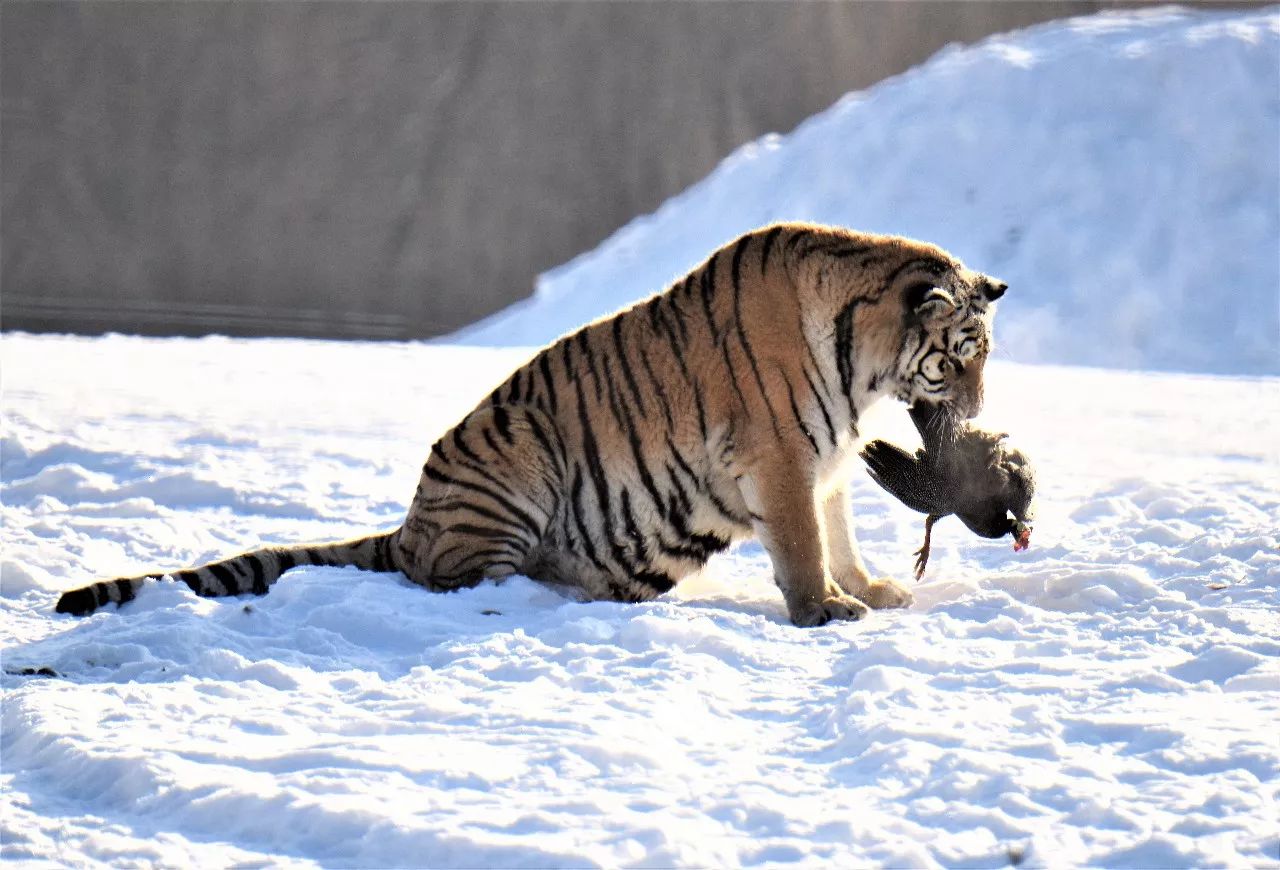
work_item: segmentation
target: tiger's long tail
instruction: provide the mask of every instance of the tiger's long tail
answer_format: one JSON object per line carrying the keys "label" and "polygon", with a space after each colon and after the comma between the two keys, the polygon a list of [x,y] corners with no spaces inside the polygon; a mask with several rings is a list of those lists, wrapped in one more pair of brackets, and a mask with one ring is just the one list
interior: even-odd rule
{"label": "tiger's long tail", "polygon": [[102,581],[64,593],[57,602],[56,612],[83,616],[110,602],[122,604],[132,600],[143,583],[168,577],[184,583],[201,597],[231,596],[249,593],[264,595],[285,571],[301,565],[353,566],[370,571],[393,571],[401,569],[394,557],[396,539],[401,529],[390,532],[338,542],[262,548],[201,566],[168,573],[157,573]]}

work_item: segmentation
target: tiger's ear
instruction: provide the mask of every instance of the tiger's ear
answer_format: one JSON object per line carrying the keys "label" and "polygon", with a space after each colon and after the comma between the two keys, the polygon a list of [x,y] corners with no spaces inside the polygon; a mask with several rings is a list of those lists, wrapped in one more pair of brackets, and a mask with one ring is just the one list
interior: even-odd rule
{"label": "tiger's ear", "polygon": [[906,302],[910,309],[918,313],[933,311],[953,310],[958,307],[957,301],[947,290],[927,283],[919,283],[908,288],[905,294]]}
{"label": "tiger's ear", "polygon": [[984,296],[987,301],[993,302],[1001,298],[1008,288],[1007,283],[989,277],[984,279],[982,290]]}

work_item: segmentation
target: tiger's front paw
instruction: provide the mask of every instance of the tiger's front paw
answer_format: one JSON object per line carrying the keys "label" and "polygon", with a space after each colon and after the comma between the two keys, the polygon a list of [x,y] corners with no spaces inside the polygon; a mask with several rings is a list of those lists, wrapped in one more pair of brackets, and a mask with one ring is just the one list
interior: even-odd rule
{"label": "tiger's front paw", "polygon": [[829,594],[821,600],[810,600],[789,606],[791,620],[796,625],[802,627],[811,627],[823,625],[832,620],[857,621],[865,617],[869,611],[867,605],[855,598],[841,593]]}
{"label": "tiger's front paw", "polygon": [[905,608],[914,603],[914,596],[909,590],[888,578],[883,578],[868,584],[864,590],[857,594],[857,598],[873,609],[882,609]]}

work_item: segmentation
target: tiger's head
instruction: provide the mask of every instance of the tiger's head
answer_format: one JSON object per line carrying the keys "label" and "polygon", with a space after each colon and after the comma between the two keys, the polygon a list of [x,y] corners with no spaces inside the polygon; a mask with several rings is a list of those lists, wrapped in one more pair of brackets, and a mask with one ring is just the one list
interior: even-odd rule
{"label": "tiger's head", "polygon": [[948,407],[957,417],[972,418],[982,410],[984,394],[984,366],[993,345],[992,326],[996,302],[1006,292],[1007,284],[967,268],[957,262],[930,258],[902,271],[893,296],[897,298],[904,328],[903,340],[897,361],[897,398],[912,406],[921,402]]}

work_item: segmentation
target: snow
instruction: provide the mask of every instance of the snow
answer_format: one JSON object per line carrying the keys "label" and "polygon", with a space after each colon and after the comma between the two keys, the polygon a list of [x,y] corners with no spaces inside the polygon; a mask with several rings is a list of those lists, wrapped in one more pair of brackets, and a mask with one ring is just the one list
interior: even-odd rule
{"label": "snow", "polygon": [[[814,630],[791,627],[758,544],[723,555],[672,594],[646,605],[575,603],[525,579],[433,596],[395,575],[310,567],[290,573],[265,598],[199,599],[179,584],[150,585],[131,604],[80,620],[52,614],[56,592],[96,577],[193,563],[264,542],[333,538],[396,524],[428,444],[519,360],[524,351],[312,341],[9,336],[3,340],[3,707],[0,835],[6,860],[217,865],[260,862],[353,866],[779,865],[1000,866],[1019,854],[1026,865],[1246,866],[1277,862],[1280,785],[1280,547],[1280,380],[990,363],[987,423],[1010,429],[1039,465],[1042,508],[1030,551],[1018,554],[944,519],[914,608]],[[923,522],[860,475],[855,481],[855,528],[873,568],[906,579]],[[909,421],[889,402],[872,412],[869,434],[909,440]],[[51,668],[59,677],[17,676],[23,668]]]}
{"label": "snow", "polygon": [[737,151],[705,180],[622,229],[602,245],[540,278],[533,296],[450,339],[483,345],[540,344],[667,285],[739,233],[775,220],[809,220],[926,239],[1012,285],[1001,321],[1002,346],[1013,360],[1179,371],[1279,374],[1280,288],[1280,14],[1272,10],[1204,13],[1166,8],[1082,18],[991,38],[975,47],[946,49],[924,65],[843,100],[785,136],[770,135]]}
{"label": "snow", "polygon": [[[995,326],[1006,353],[989,363],[986,425],[1010,431],[1039,468],[1040,510],[1030,551],[1018,554],[942,520],[914,607],[810,630],[790,626],[762,548],[752,543],[723,555],[671,593],[649,604],[576,603],[521,577],[444,596],[425,593],[397,575],[328,568],[296,569],[263,598],[199,599],[180,584],[151,584],[130,604],[78,619],[52,613],[58,592],[93,579],[192,564],[266,543],[334,539],[398,524],[429,444],[531,352],[512,348],[309,341],[4,335],[0,456],[0,858],[60,865],[543,866],[1280,866],[1280,381],[1277,371],[1277,14],[1157,11],[1081,19],[947,52],[921,69],[843,102],[794,133],[739,152],[705,182],[545,279],[532,303],[472,336],[474,342],[531,342],[655,289],[743,227],[794,216],[925,236],[1014,283]],[[857,473],[853,524],[873,570],[907,579],[924,524]],[[902,408],[884,402],[865,419],[865,435],[914,443]],[[873,164],[876,179],[832,169]],[[974,203],[957,210],[974,178]]]}

